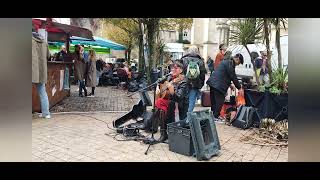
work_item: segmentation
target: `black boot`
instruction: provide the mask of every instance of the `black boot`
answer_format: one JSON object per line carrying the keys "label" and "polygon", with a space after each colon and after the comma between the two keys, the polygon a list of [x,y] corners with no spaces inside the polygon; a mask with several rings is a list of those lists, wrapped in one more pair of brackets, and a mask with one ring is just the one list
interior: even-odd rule
{"label": "black boot", "polygon": [[158,141],[162,143],[166,141],[168,138],[167,129],[167,125],[165,120],[166,116],[165,116],[163,111],[161,111],[160,114],[160,133],[161,135]]}
{"label": "black boot", "polygon": [[84,96],[88,96],[86,87],[84,87]]}
{"label": "black boot", "polygon": [[160,129],[161,136],[160,137],[158,141],[162,143],[166,141],[168,138],[167,129]]}
{"label": "black boot", "polygon": [[153,133],[157,133],[158,131],[159,124],[160,118],[159,119],[160,114],[160,110],[156,108],[154,113],[153,114],[151,118],[151,132]]}

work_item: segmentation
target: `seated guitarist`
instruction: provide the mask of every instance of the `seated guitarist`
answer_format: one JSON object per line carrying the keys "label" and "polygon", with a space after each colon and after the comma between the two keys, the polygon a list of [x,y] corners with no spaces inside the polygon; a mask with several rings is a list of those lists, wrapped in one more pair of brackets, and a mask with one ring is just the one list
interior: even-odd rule
{"label": "seated guitarist", "polygon": [[[167,83],[165,87],[160,88],[157,95],[158,97],[155,102],[156,112],[158,115],[160,126],[160,130],[161,136],[158,142],[163,142],[168,139],[167,130],[167,124],[170,123],[175,122],[175,104],[178,103],[179,119],[182,120],[187,117],[188,105],[189,104],[188,99],[188,87],[185,78],[183,74],[183,65],[179,61],[175,61],[171,67],[171,73],[165,81],[159,82],[163,85],[165,82]],[[163,96],[162,92],[166,89],[167,94]]]}

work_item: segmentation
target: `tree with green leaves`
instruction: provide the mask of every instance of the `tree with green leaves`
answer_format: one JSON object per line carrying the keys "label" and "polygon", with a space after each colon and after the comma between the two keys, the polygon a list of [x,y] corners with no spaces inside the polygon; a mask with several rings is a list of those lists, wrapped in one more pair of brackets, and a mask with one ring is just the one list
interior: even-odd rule
{"label": "tree with green leaves", "polygon": [[[133,38],[132,43],[135,42],[139,47],[139,72],[146,72],[148,81],[150,82],[150,75],[152,69],[156,68],[156,65],[161,57],[162,52],[164,48],[163,42],[162,44],[157,37],[159,37],[159,29],[179,29],[180,36],[182,41],[183,30],[192,27],[192,18],[105,18],[105,22],[110,23],[117,27],[121,29],[129,35],[125,37],[129,37]],[[145,70],[145,63],[146,65],[144,52],[145,42],[147,44],[147,48],[148,66]],[[144,36],[147,39],[144,43]]]}
{"label": "tree with green leaves", "polygon": [[169,30],[167,29],[174,30],[178,30],[179,34],[179,38],[178,41],[179,43],[183,43],[183,31],[192,27],[193,19],[194,18],[161,18],[160,25],[160,29],[163,30]]}
{"label": "tree with green leaves", "polygon": [[127,47],[126,59],[129,64],[131,54],[131,50],[134,48],[135,44],[135,39],[136,39],[132,34],[127,32],[120,28],[111,24],[108,24],[103,33],[103,37],[104,35],[106,38],[111,40],[115,42],[123,45]]}
{"label": "tree with green leaves", "polygon": [[271,22],[274,27],[275,27],[276,31],[276,39],[275,44],[277,49],[278,55],[278,68],[282,68],[282,59],[281,52],[280,39],[280,35],[281,25],[282,23],[282,27],[286,29],[287,19],[285,18],[271,18]]}
{"label": "tree with green leaves", "polygon": [[138,25],[134,20],[133,18],[106,18],[105,17],[104,22],[108,23],[106,31],[107,38],[124,45],[127,47],[126,59],[129,64],[131,56],[131,51],[137,43],[137,39],[139,38],[139,29]]}
{"label": "tree with green leaves", "polygon": [[[159,31],[159,24],[160,18],[105,18],[105,21],[114,25],[120,28],[129,34],[130,37],[134,39],[135,43],[139,45],[139,71],[142,72],[146,72],[148,79],[149,82],[150,80],[150,75],[151,69],[155,67],[155,59],[154,55],[156,39],[157,32]],[[145,69],[144,46],[144,37],[148,38],[147,39],[148,51],[147,56],[148,54],[149,64],[148,69]]]}
{"label": "tree with green leaves", "polygon": [[[261,33],[263,26],[262,22],[260,21],[255,18],[243,18],[241,19],[231,19],[231,24],[234,28],[231,32],[230,42],[236,44],[244,46],[248,53],[251,55],[251,53],[247,45],[250,44],[254,43],[258,40],[261,40],[263,36],[262,37]],[[256,68],[254,65],[254,57],[250,56],[253,67],[256,80],[258,85],[260,85],[259,78],[257,74]]]}

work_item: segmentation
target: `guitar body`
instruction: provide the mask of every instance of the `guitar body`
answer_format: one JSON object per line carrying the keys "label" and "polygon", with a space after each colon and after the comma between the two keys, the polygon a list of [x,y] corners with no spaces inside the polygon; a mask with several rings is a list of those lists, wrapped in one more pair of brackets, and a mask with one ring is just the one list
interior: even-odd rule
{"label": "guitar body", "polygon": [[184,77],[185,76],[181,75],[179,77],[171,81],[166,81],[160,84],[159,85],[159,90],[157,94],[156,92],[156,99],[161,98],[165,99],[169,99],[170,96],[170,92],[168,88],[169,84],[173,84],[178,83],[184,79]]}
{"label": "guitar body", "polygon": [[159,85],[160,92],[159,95],[160,98],[169,99],[170,95],[168,88],[167,88],[169,83],[170,82],[166,81],[165,82]]}

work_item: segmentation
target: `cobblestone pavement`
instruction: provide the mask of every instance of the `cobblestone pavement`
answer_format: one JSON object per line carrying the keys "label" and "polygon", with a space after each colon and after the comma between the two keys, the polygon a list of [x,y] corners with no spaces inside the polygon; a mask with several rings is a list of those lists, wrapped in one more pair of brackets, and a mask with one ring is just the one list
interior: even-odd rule
{"label": "cobblestone pavement", "polygon": [[[129,92],[124,90],[119,89],[115,86],[101,87],[96,87],[95,92],[95,97],[79,97],[77,90],[79,88],[73,84],[71,87],[71,95],[56,105],[50,110],[53,112],[70,112],[77,111],[81,112],[100,111],[130,111],[134,103],[138,102],[140,96],[137,94],[131,97],[128,97]],[[87,88],[88,90],[88,95],[91,91],[91,88]]]}
{"label": "cobblestone pavement", "polygon": [[[148,146],[138,141],[117,141],[111,136],[105,135],[115,132],[109,129],[106,124],[95,119],[103,120],[108,123],[108,127],[112,128],[111,122],[124,113],[93,113],[91,114],[65,114],[61,115],[53,114],[53,118],[48,120],[33,118],[32,125],[32,155],[33,161],[104,161],[108,162],[113,161],[160,161],[164,162],[169,161],[179,162],[190,161],[197,161],[196,158],[182,155],[169,151],[168,144],[156,144],[151,147],[148,155],[143,155]],[[238,141],[242,136],[250,134],[251,130],[242,130],[222,124],[217,124],[217,129],[221,146],[220,154],[210,159],[210,161],[225,162],[255,161],[260,162],[268,161],[281,162],[286,162],[288,159],[288,148],[260,146],[248,144]],[[120,136],[115,139],[122,139]],[[156,133],[156,137],[160,136]]]}
{"label": "cobblestone pavement", "polygon": [[[196,158],[182,155],[169,151],[168,144],[163,143],[154,145],[150,148],[148,155],[143,154],[148,146],[138,141],[116,141],[122,139],[121,136],[113,137],[112,121],[126,114],[118,111],[127,111],[131,109],[133,104],[138,101],[138,95],[131,100],[126,96],[126,92],[113,89],[114,87],[103,88],[97,87],[97,94],[95,98],[84,98],[76,97],[77,92],[72,93],[71,97],[64,100],[62,104],[70,104],[71,109],[62,109],[59,111],[88,111],[87,109],[95,110],[95,109],[103,111],[111,110],[116,112],[100,112],[58,113],[53,113],[52,118],[48,120],[36,118],[33,114],[32,127],[32,157],[33,161],[60,161],[90,162],[97,161],[113,162],[116,161],[131,161],[148,162],[157,161],[165,162],[169,161],[178,162],[197,162]],[[246,162],[250,161],[261,162],[269,161],[278,162],[284,162],[288,161],[288,147],[282,147],[262,146],[247,144],[238,140],[243,136],[250,134],[252,130],[243,130],[223,124],[216,124],[221,147],[220,154],[210,159],[209,162],[230,162],[234,161],[239,162],[241,161]],[[80,105],[72,103],[83,103],[86,108]],[[107,109],[101,108],[97,108],[98,105],[102,105]],[[195,110],[206,109],[197,106]],[[97,100],[103,96],[104,100]],[[156,133],[156,138],[160,135]],[[73,90],[77,88],[73,87]]]}

